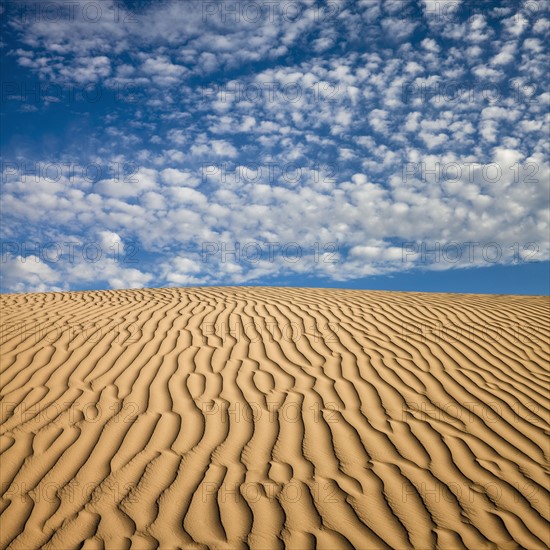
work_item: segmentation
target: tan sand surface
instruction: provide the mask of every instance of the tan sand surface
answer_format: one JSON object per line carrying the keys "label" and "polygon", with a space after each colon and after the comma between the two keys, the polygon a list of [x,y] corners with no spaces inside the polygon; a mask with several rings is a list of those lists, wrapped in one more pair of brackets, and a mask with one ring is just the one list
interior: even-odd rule
{"label": "tan sand surface", "polygon": [[16,549],[281,548],[443,548],[546,548],[550,546],[548,472],[550,302],[547,297],[432,294],[288,288],[230,287],[18,294],[2,295],[0,472],[2,492],[0,511],[0,547]]}

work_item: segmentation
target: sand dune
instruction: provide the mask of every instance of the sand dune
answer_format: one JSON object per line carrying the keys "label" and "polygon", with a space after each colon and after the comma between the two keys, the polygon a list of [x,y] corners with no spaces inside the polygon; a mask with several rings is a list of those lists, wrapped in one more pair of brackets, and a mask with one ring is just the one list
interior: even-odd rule
{"label": "sand dune", "polygon": [[0,544],[1,548],[137,548],[360,548],[545,548],[549,547],[548,407],[550,304],[546,297],[431,294],[276,288],[196,288],[1,295],[2,331],[0,472],[2,485]]}

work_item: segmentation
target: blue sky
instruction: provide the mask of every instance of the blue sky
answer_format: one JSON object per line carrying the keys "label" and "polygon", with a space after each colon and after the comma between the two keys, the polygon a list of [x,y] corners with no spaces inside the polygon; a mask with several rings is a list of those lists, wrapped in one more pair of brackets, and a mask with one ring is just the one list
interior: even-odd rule
{"label": "blue sky", "polygon": [[208,285],[279,285],[457,292],[547,294],[549,289],[549,92],[547,67],[550,21],[547,1],[383,0],[300,0],[223,2],[201,1],[19,1],[2,3],[2,135],[2,292]]}

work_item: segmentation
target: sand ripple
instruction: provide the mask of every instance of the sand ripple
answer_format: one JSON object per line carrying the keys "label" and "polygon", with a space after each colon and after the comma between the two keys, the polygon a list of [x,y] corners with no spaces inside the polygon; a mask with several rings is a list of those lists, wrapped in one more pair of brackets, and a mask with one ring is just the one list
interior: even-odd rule
{"label": "sand ripple", "polygon": [[67,548],[358,548],[546,548],[550,545],[548,476],[550,303],[546,297],[486,296],[276,288],[232,288],[228,287],[2,295],[0,470],[3,494],[0,503],[0,547],[14,549]]}

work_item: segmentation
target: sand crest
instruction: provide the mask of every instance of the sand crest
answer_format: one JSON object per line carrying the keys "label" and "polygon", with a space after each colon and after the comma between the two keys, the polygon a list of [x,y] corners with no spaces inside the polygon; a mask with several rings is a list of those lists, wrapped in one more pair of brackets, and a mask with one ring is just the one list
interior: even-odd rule
{"label": "sand crest", "polygon": [[550,546],[548,472],[550,302],[547,297],[432,294],[305,289],[229,287],[20,294],[0,296],[1,313],[0,547],[16,549],[122,548],[296,548],[445,548],[546,548]]}

